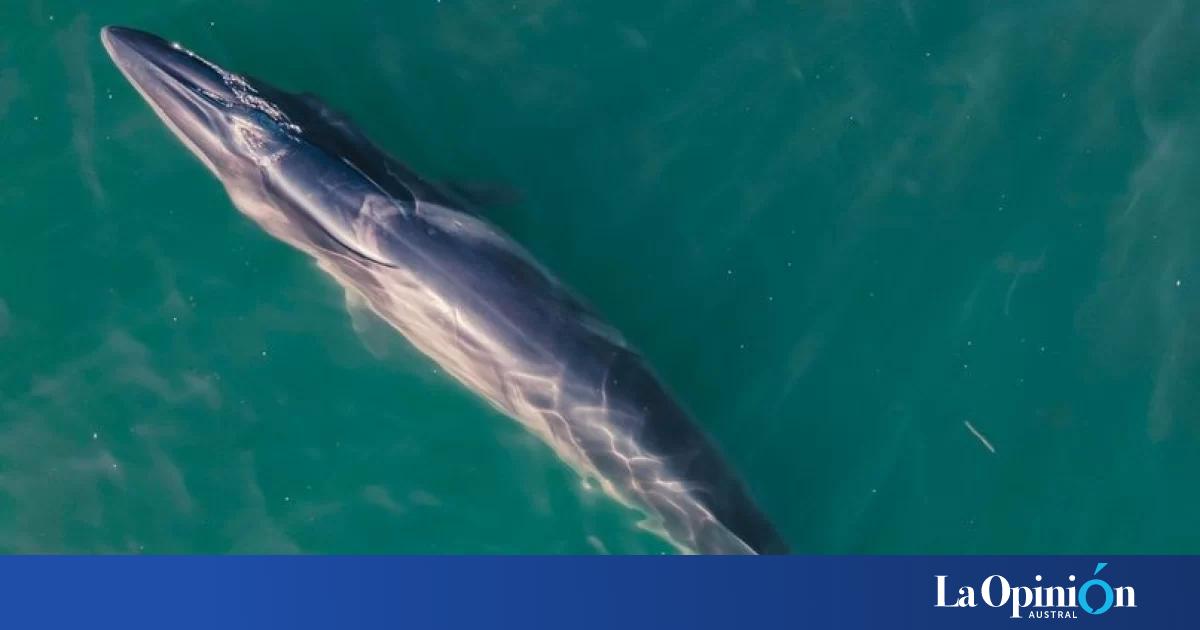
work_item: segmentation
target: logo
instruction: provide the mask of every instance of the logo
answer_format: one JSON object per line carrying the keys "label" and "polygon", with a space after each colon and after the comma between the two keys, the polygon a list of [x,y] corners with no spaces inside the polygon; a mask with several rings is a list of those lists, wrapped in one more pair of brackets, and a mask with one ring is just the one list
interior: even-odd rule
{"label": "logo", "polygon": [[1016,586],[1003,575],[993,574],[984,579],[977,589],[970,585],[958,586],[956,598],[948,593],[948,575],[936,575],[936,608],[976,608],[979,601],[990,608],[1009,608],[1011,618],[1046,619],[1078,619],[1080,611],[1088,615],[1102,615],[1114,608],[1136,608],[1134,586],[1113,586],[1099,575],[1109,563],[1101,562],[1096,564],[1092,578],[1076,586],[1076,575],[1068,575],[1065,584],[1044,585],[1042,575],[1034,575],[1032,586],[1022,585]]}

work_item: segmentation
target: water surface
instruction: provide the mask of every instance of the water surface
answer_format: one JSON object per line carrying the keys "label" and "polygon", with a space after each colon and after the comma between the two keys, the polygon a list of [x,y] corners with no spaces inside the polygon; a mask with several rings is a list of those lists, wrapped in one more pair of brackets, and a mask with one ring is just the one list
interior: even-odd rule
{"label": "water surface", "polygon": [[643,351],[732,460],[792,546],[801,552],[1200,552],[1200,388],[1200,9],[1189,2],[899,2],[444,0],[377,2],[34,1],[0,8],[0,552],[279,552],[658,553],[672,549],[637,526],[638,516],[584,485],[533,438],[449,381],[396,337],[348,314],[341,290],[301,255],[268,237],[233,209],[220,186],[173,138],[110,63],[98,40],[99,27],[114,22],[160,32],[233,69],[291,90],[317,92],[411,166],[435,178],[501,186],[519,192],[522,201],[492,217],[592,302]]}

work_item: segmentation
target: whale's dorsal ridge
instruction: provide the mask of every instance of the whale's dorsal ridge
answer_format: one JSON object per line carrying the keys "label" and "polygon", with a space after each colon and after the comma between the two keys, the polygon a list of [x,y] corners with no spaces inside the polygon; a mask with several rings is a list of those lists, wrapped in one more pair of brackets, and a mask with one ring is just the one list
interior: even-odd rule
{"label": "whale's dorsal ridge", "polygon": [[[419,179],[409,167],[393,157],[369,140],[347,114],[332,107],[316,94],[308,91],[295,94],[294,98],[310,109],[322,125],[343,135],[345,140],[341,147],[352,147],[366,160],[387,164],[386,179],[409,188],[405,183]],[[450,180],[429,181],[421,180],[424,186],[410,192],[419,198],[445,206],[453,206],[461,211],[477,214],[481,208],[514,206],[520,202],[522,195],[512,187],[488,182]]]}

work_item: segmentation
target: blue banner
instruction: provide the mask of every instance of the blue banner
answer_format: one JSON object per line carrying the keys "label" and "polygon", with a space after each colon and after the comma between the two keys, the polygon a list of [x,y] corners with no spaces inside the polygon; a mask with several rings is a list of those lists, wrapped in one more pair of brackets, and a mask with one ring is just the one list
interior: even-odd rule
{"label": "blue banner", "polygon": [[1191,615],[1200,561],[1195,557],[796,557],[5,557],[3,561],[3,594],[9,627],[234,628],[607,628],[839,628],[1008,628],[1033,627],[1196,628],[1197,621]]}

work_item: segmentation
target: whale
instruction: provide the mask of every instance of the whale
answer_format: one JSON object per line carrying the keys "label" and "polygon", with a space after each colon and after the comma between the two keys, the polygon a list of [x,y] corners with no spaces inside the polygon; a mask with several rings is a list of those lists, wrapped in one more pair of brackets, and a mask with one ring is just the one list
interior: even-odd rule
{"label": "whale", "polygon": [[618,502],[641,513],[638,525],[657,534],[684,554],[786,554],[786,544],[724,456],[638,352],[587,303],[488,218],[486,205],[460,189],[419,176],[368,139],[349,119],[312,94],[288,92],[252,77],[236,74],[171,41],[130,27],[106,26],[100,40],[116,66],[166,126],[222,184],[235,208],[271,235],[312,258],[323,271],[461,385],[539,437],[565,463]]}

